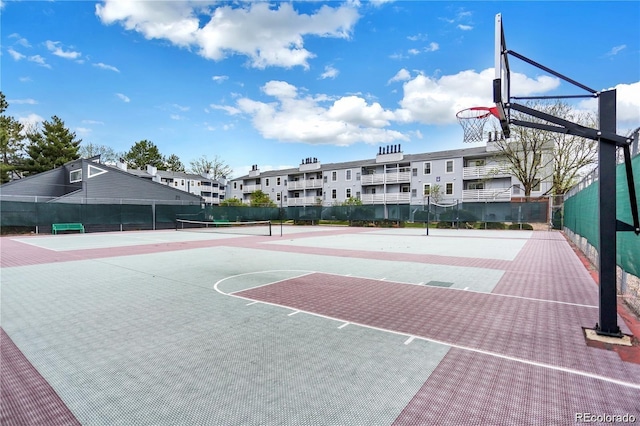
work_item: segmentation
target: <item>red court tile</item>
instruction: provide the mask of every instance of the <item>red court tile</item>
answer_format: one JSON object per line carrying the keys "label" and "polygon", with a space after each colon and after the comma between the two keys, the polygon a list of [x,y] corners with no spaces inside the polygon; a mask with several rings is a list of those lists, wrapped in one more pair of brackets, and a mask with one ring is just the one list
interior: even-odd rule
{"label": "red court tile", "polygon": [[465,291],[396,283],[367,279],[316,273],[241,292],[234,294],[246,298],[273,303],[342,320],[427,338],[447,343],[541,363],[575,369],[640,384],[640,365],[625,363],[614,353],[586,347],[582,327],[590,327],[598,312],[596,308]]}
{"label": "red court tile", "polygon": [[80,424],[53,389],[26,358],[4,331],[0,328],[0,424],[8,426],[35,425],[53,425],[60,426]]}

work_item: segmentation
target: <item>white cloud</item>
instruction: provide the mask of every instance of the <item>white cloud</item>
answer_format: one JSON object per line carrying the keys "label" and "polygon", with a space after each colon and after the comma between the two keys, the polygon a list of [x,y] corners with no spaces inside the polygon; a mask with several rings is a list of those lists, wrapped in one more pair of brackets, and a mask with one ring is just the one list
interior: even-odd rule
{"label": "white cloud", "polygon": [[10,48],[7,50],[14,60],[18,61],[24,59],[26,56],[18,52],[11,48]]}
{"label": "white cloud", "polygon": [[439,50],[439,44],[435,42],[431,42],[428,46],[424,48],[424,51],[429,52],[433,52]]}
{"label": "white cloud", "polygon": [[24,126],[23,132],[33,130],[38,127],[40,123],[44,121],[44,118],[34,113],[32,113],[26,116],[22,116],[18,117],[18,121]]}
{"label": "white cloud", "polygon": [[36,100],[29,98],[25,99],[18,99],[8,100],[7,102],[10,104],[23,104],[34,105],[39,103]]}
{"label": "white cloud", "polygon": [[410,79],[411,77],[410,72],[403,68],[397,72],[395,76],[391,78],[388,82],[388,84],[393,82],[402,81],[406,81]]}
{"label": "white cloud", "polygon": [[217,110],[222,110],[226,112],[230,115],[236,115],[241,113],[242,112],[240,109],[230,106],[219,105],[211,104],[210,107]]}
{"label": "white cloud", "polygon": [[130,102],[130,98],[125,95],[120,93],[116,93],[116,96],[123,101],[123,102],[128,103]]}
{"label": "white cloud", "polygon": [[[232,54],[248,56],[251,67],[262,68],[270,66],[292,67],[296,66],[309,67],[308,60],[316,55],[304,48],[304,36],[348,38],[359,17],[356,9],[347,3],[336,7],[322,6],[313,14],[299,14],[289,2],[274,6],[265,2],[250,2],[241,6],[219,5],[212,1],[202,2],[194,1],[172,2],[125,2],[113,0],[107,0],[96,6],[96,14],[104,24],[120,23],[125,29],[139,32],[148,39],[165,39],[177,46],[188,48],[195,47],[197,52],[206,59],[221,60]],[[199,19],[206,15],[211,18],[201,28]]]}
{"label": "white cloud", "polygon": [[411,41],[424,41],[428,38],[426,34],[419,33],[417,34],[412,36],[408,36],[407,39]]}
{"label": "white cloud", "polygon": [[220,84],[227,80],[228,80],[229,77],[225,75],[219,75],[217,76],[212,76],[212,80],[217,83]]}
{"label": "white cloud", "polygon": [[52,67],[50,65],[46,63],[46,61],[42,56],[38,55],[28,56],[27,60],[35,63],[43,67],[51,69],[50,68]]}
{"label": "white cloud", "polygon": [[8,36],[10,38],[15,38],[16,40],[14,44],[17,44],[27,48],[30,48],[31,46],[27,39],[22,37],[17,33],[13,33]]}
{"label": "white cloud", "polygon": [[94,63],[93,66],[106,70],[117,72],[119,73],[120,72],[119,69],[114,66],[113,66],[100,62],[98,63]]}
{"label": "white cloud", "polygon": [[613,56],[617,55],[620,51],[625,50],[627,46],[623,44],[623,45],[616,46],[612,48],[609,52],[606,53],[606,56]]}
{"label": "white cloud", "polygon": [[184,118],[185,117],[178,115],[180,114],[170,114],[170,118],[173,120],[183,120]]}
{"label": "white cloud", "polygon": [[71,51],[64,51],[60,45],[62,44],[58,41],[46,40],[45,44],[48,50],[52,52],[52,54],[66,59],[76,59],[81,56],[81,52]]}
{"label": "white cloud", "polygon": [[33,80],[30,77],[26,76],[25,77],[21,77],[20,76],[19,81],[24,83],[26,82],[30,82]]}
{"label": "white cloud", "polygon": [[87,135],[92,132],[92,129],[83,127],[76,127],[75,130],[76,133],[80,135]]}
{"label": "white cloud", "polygon": [[459,29],[463,31],[469,31],[473,29],[473,26],[461,24],[460,24],[456,27]]}
{"label": "white cloud", "polygon": [[420,52],[421,54],[420,50],[413,48],[414,49],[409,49],[408,52],[410,55],[418,55]]}
{"label": "white cloud", "polygon": [[237,109],[251,117],[254,127],[266,138],[289,142],[298,142],[314,144],[328,144],[346,146],[361,142],[372,144],[384,143],[409,139],[403,133],[393,130],[385,129],[395,117],[392,111],[384,110],[379,103],[368,104],[365,99],[353,95],[340,98],[327,105],[330,101],[328,95],[301,96],[295,86],[283,81],[270,81],[262,87],[264,93],[275,98],[275,102],[266,103],[246,98],[237,99]]}
{"label": "white cloud", "polygon": [[320,79],[325,79],[329,78],[334,79],[338,76],[339,72],[339,70],[338,70],[332,66],[329,65],[324,67],[325,71],[321,74]]}
{"label": "white cloud", "polygon": [[[456,121],[455,114],[464,109],[475,106],[492,106],[492,81],[494,77],[494,70],[490,68],[479,73],[473,70],[463,71],[453,75],[447,75],[436,78],[429,77],[421,74],[412,79],[405,82],[403,86],[404,94],[403,99],[399,102],[402,108],[396,111],[396,118],[401,121],[412,122],[420,122],[424,124],[450,124]],[[512,90],[523,96],[548,92],[559,86],[559,79],[546,76],[540,76],[533,79],[518,73],[512,73]]]}
{"label": "white cloud", "polygon": [[183,112],[186,112],[190,110],[190,107],[186,106],[184,106],[177,104],[173,104],[172,106],[177,109]]}
{"label": "white cloud", "polygon": [[[617,124],[620,134],[625,134],[624,129],[629,129],[637,127],[640,120],[640,81],[629,84],[619,84],[614,87],[606,90],[616,89],[616,110]],[[597,114],[598,107],[598,103],[597,99],[591,99],[580,102],[579,107],[592,113]]]}
{"label": "white cloud", "polygon": [[86,120],[82,120],[82,123],[87,124],[100,125],[104,125],[104,122],[95,120],[84,119]]}

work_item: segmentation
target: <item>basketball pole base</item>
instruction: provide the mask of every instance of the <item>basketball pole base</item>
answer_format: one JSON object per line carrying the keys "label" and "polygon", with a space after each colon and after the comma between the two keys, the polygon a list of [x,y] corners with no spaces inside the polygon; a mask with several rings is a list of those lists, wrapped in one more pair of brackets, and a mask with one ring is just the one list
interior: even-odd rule
{"label": "basketball pole base", "polygon": [[621,338],[621,340],[624,336],[619,327],[616,326],[613,330],[602,330],[598,323],[596,323],[596,324],[593,330],[594,330],[597,335],[601,336],[605,336],[615,338]]}

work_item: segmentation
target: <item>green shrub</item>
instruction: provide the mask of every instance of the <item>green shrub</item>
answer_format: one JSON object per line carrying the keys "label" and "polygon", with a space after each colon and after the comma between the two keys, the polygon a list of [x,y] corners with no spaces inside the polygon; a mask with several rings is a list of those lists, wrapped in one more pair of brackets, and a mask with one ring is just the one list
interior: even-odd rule
{"label": "green shrub", "polygon": [[508,229],[513,230],[521,230],[519,229],[526,230],[533,230],[533,226],[531,224],[525,223],[520,224],[516,223],[513,223],[508,226]]}
{"label": "green shrub", "polygon": [[481,229],[488,229],[501,230],[506,229],[506,225],[504,223],[500,222],[481,222],[478,227]]}

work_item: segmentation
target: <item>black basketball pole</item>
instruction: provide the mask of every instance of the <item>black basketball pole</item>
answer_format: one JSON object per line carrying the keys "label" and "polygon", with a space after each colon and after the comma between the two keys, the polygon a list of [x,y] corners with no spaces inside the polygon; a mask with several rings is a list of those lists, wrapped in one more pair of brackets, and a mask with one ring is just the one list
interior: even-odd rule
{"label": "black basketball pole", "polygon": [[[615,143],[604,138],[599,138],[599,165],[598,193],[599,209],[599,291],[600,297],[599,322],[596,326],[596,333],[603,335],[620,337],[621,333],[617,323],[616,254],[617,242],[616,235],[616,147]],[[610,90],[599,94],[599,130],[604,133],[616,133],[616,90]]]}

